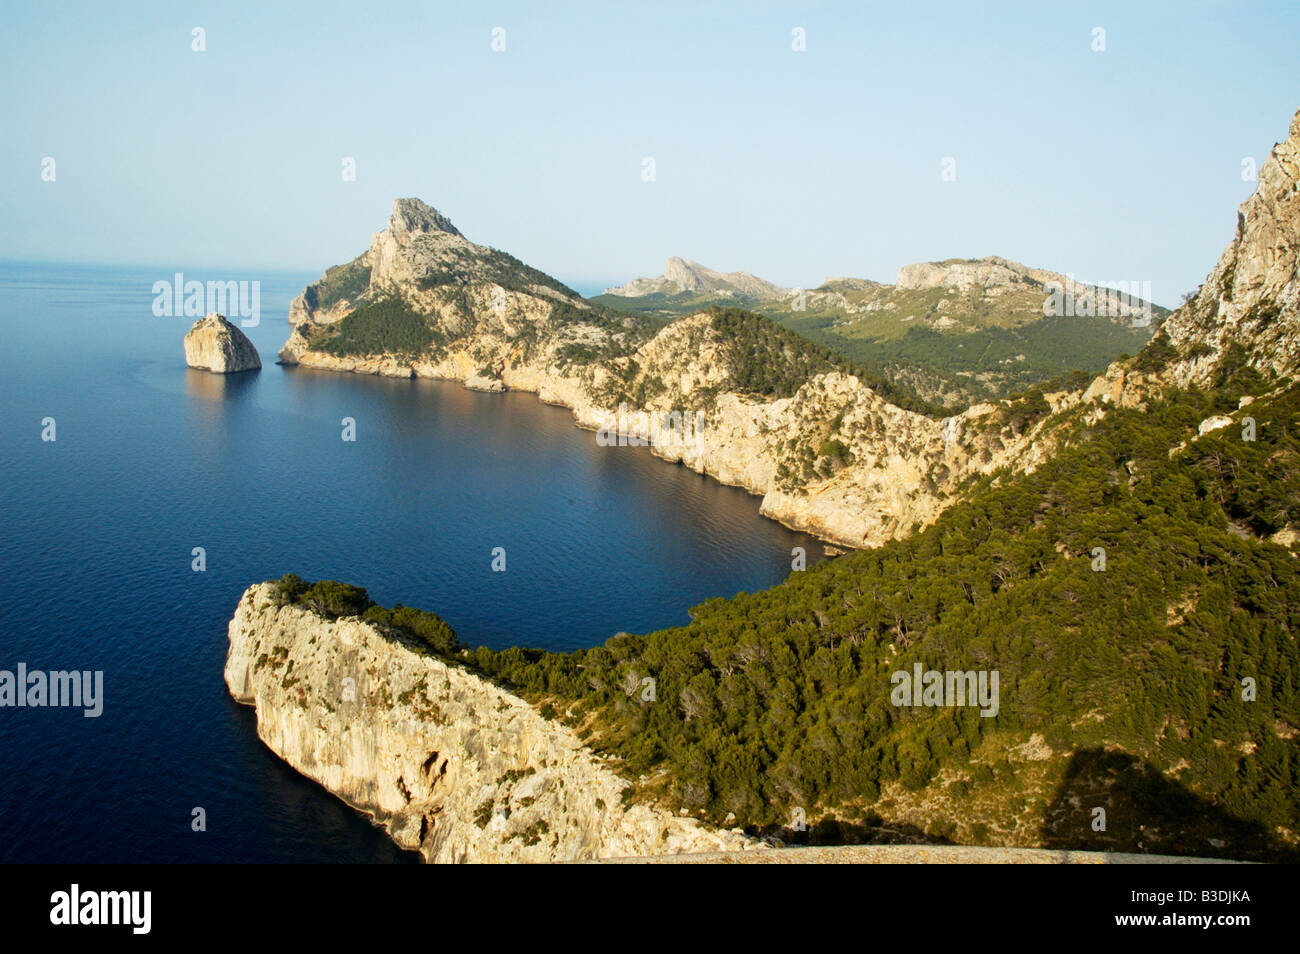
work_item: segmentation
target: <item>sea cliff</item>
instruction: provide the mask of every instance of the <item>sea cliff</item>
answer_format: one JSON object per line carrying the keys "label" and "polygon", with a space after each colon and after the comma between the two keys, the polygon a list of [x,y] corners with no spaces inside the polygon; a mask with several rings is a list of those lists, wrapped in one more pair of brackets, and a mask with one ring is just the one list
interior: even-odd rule
{"label": "sea cliff", "polygon": [[225,681],[234,699],[256,709],[258,737],[280,758],[383,826],[399,846],[419,852],[427,862],[546,862],[765,848],[763,844],[737,831],[716,830],[652,806],[623,803],[630,784],[592,754],[569,728],[545,717],[530,704],[464,668],[427,654],[418,644],[356,617],[331,620],[285,601],[275,583],[261,583],[245,591],[230,622]]}

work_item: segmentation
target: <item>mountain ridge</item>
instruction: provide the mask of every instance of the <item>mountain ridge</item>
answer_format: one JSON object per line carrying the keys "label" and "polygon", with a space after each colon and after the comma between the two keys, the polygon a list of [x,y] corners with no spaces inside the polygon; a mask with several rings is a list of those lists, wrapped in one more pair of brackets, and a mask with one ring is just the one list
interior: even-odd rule
{"label": "mountain ridge", "polygon": [[744,295],[737,286],[714,292],[702,287],[691,289],[660,279],[641,279],[591,300],[616,309],[668,321],[713,305],[741,305],[768,317],[865,368],[900,391],[912,392],[920,401],[956,408],[1012,395],[1073,371],[1100,373],[1117,355],[1142,349],[1169,310],[1150,302],[1149,284],[1126,280],[1109,287],[1080,282],[1070,275],[1029,267],[995,255],[976,259],[950,259],[902,266],[895,285],[861,278],[827,278],[819,287],[785,290],[776,296]]}

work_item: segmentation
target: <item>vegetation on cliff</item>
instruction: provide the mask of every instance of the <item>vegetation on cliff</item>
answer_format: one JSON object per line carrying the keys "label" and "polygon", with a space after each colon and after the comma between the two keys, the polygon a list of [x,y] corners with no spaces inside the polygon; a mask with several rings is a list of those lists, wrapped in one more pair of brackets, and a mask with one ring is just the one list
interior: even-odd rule
{"label": "vegetation on cliff", "polygon": [[276,582],[282,597],[288,602],[308,609],[323,617],[333,619],[350,616],[360,617],[384,629],[397,631],[422,643],[435,653],[448,658],[456,657],[463,649],[450,626],[436,614],[397,604],[391,608],[382,607],[370,599],[365,588],[332,580],[324,580],[308,583],[295,574],[289,573]]}
{"label": "vegetation on cliff", "polygon": [[348,263],[327,269],[322,279],[306,288],[304,292],[309,306],[314,309],[328,309],[343,300],[355,302],[368,291],[371,277],[371,268],[365,261],[366,256],[362,255]]}
{"label": "vegetation on cliff", "polygon": [[424,317],[412,310],[397,297],[386,297],[364,302],[334,325],[324,327],[312,343],[314,349],[338,356],[390,354],[411,357],[425,355],[437,339],[437,334]]}
{"label": "vegetation on cliff", "polygon": [[546,290],[571,299],[581,299],[580,295],[549,275],[498,249],[471,245],[463,247],[450,246],[442,250],[437,264],[427,270],[417,283],[420,288],[427,290],[445,286],[463,286],[476,283],[488,283],[498,285],[506,290],[534,294],[541,290]]}

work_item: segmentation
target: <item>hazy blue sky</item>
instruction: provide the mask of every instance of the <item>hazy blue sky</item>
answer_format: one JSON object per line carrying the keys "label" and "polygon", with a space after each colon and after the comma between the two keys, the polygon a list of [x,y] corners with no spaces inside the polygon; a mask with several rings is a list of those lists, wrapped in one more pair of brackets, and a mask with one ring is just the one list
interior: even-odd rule
{"label": "hazy blue sky", "polygon": [[[671,254],[805,288],[832,274],[888,280],[908,262],[998,254],[1094,280],[1150,280],[1156,300],[1170,305],[1202,279],[1233,232],[1236,205],[1254,189],[1242,176],[1243,156],[1262,162],[1300,105],[1300,3],[700,3],[357,4],[5,3],[0,11],[0,257],[197,266],[322,268],[357,255],[386,220],[393,197],[417,195],[437,207],[474,240],[498,247],[582,288],[660,272]],[[342,157],[356,158],[357,181],[342,181]],[[41,181],[42,158],[56,159],[56,181]],[[941,181],[943,158],[956,159],[956,182]],[[505,28],[506,51],[491,51],[493,27]],[[1093,28],[1105,28],[1106,52],[1091,51]],[[194,27],[206,30],[206,52],[191,51]],[[655,158],[656,182],[642,181],[642,159]],[[791,50],[795,27],[806,30],[806,52]]]}

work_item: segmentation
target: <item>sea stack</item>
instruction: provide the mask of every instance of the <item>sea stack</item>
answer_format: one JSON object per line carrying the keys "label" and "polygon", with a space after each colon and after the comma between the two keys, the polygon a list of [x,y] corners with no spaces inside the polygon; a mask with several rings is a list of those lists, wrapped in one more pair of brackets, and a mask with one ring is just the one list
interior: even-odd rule
{"label": "sea stack", "polygon": [[261,362],[256,348],[244,333],[220,314],[212,313],[195,323],[184,337],[184,347],[186,362],[192,368],[220,373],[232,373],[260,369]]}

